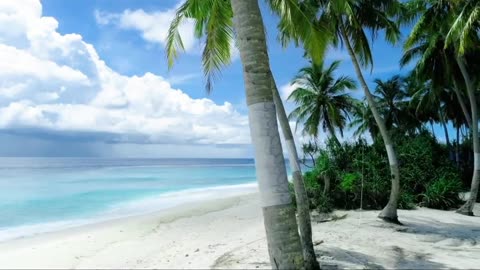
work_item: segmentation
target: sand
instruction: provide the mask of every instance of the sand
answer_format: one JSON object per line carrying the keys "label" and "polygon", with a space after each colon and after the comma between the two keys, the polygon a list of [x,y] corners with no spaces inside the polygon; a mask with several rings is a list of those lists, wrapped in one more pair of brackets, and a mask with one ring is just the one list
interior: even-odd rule
{"label": "sand", "polygon": [[[257,193],[185,205],[145,216],[127,218],[14,240],[0,243],[0,268],[39,268],[43,269],[62,268],[116,268],[214,268],[257,269],[270,268],[261,212]],[[368,268],[386,269],[397,268],[434,269],[443,268],[470,269],[480,267],[480,217],[465,217],[452,212],[420,208],[416,210],[399,211],[399,217],[406,226],[388,225],[375,218],[379,211],[336,211],[335,216],[347,215],[344,219],[319,223],[319,217],[315,215],[313,225],[315,248],[322,266],[326,269],[351,268],[363,269]],[[480,205],[476,205],[476,214],[480,215]]]}

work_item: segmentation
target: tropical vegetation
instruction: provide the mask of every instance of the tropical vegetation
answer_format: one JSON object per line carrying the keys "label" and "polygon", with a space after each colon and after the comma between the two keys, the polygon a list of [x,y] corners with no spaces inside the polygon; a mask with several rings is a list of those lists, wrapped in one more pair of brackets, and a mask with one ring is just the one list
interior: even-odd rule
{"label": "tropical vegetation", "polygon": [[[303,176],[292,131],[270,67],[263,23],[258,0],[187,0],[179,8],[169,30],[166,49],[169,65],[173,64],[184,46],[178,28],[185,19],[193,19],[195,36],[204,42],[202,59],[207,91],[213,90],[213,79],[223,67],[230,63],[233,43],[238,47],[242,61],[252,140],[255,149],[256,169],[260,190],[271,264],[277,268],[319,268],[313,248],[311,232],[310,209],[327,212],[335,208],[382,209],[378,217],[388,222],[399,223],[397,208],[412,208],[418,205],[443,209],[458,208],[458,213],[472,216],[480,180],[480,149],[478,125],[480,38],[480,3],[476,0],[303,0],[267,0],[268,7],[278,16],[279,39],[284,46],[292,43],[303,48],[310,61],[291,81],[295,89],[287,99],[296,105],[288,117],[296,121],[308,142],[301,147],[305,156],[303,162],[309,169]],[[392,44],[403,43],[404,53],[398,66],[414,65],[413,69],[384,80],[367,81],[364,72],[375,70],[371,44],[380,37]],[[359,87],[363,92],[363,99],[355,99],[351,93],[358,86],[354,79],[334,73],[341,64],[338,60],[327,64],[324,57],[327,47],[345,49],[353,66]],[[289,187],[278,129],[279,124],[289,153],[290,166],[293,176],[293,188]],[[404,40],[400,39],[402,26],[412,27]],[[442,127],[444,140],[434,132],[434,124]],[[470,196],[462,206],[461,191],[469,191]],[[344,136],[347,129],[353,131],[353,137]],[[456,130],[455,140],[449,130],[450,126]],[[292,202],[296,204],[298,213],[297,220]],[[290,189],[295,200],[291,200]]]}

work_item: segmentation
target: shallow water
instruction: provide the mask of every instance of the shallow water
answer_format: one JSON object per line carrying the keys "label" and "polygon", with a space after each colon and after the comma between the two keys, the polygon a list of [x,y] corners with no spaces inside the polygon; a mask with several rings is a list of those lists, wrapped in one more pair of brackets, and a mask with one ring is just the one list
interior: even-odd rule
{"label": "shallow water", "polygon": [[86,158],[0,158],[0,240],[12,238],[120,217],[141,214],[168,208],[185,202],[229,196],[254,190],[256,186],[254,162],[252,159],[108,159]]}

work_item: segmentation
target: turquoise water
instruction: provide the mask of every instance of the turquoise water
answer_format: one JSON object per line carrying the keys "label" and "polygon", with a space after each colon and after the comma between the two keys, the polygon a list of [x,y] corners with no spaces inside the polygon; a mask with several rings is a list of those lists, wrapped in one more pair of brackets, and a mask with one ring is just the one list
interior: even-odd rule
{"label": "turquoise water", "polygon": [[256,190],[254,161],[250,159],[100,159],[64,158],[0,158],[0,240],[12,238],[120,217],[146,213],[174,206],[185,202],[206,199],[211,199]]}

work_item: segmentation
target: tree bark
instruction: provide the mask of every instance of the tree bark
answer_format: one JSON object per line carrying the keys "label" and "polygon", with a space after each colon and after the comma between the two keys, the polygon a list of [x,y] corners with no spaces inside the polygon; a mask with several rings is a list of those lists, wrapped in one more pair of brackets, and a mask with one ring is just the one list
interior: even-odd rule
{"label": "tree bark", "polygon": [[350,56],[355,69],[356,74],[364,91],[367,101],[378,127],[386,148],[391,172],[391,190],[389,200],[387,204],[378,217],[386,221],[399,224],[397,212],[397,207],[400,194],[400,176],[397,157],[393,147],[391,139],[384,122],[377,109],[377,105],[373,97],[363,76],[360,66],[345,29],[343,25],[340,26],[340,31],[348,52]]}
{"label": "tree bark", "polygon": [[449,155],[449,160],[453,160],[454,159],[453,154],[453,150],[450,142],[448,130],[446,123],[445,114],[441,111],[443,110],[439,109],[439,118],[442,126],[444,130],[447,147]]}
{"label": "tree bark", "polygon": [[316,167],[316,164],[314,156],[310,153],[309,154],[309,155],[312,161],[313,167]]}
{"label": "tree bark", "polygon": [[462,74],[464,78],[466,86],[471,109],[472,124],[470,129],[472,137],[473,144],[474,158],[474,166],[469,199],[467,201],[462,207],[457,210],[457,213],[473,216],[473,209],[477,198],[480,180],[480,147],[478,125],[478,119],[477,102],[475,96],[475,89],[472,81],[466,67],[466,61],[461,55],[456,58]]}
{"label": "tree bark", "polygon": [[266,43],[265,31],[261,14],[257,0],[231,0],[233,15],[233,23],[236,34],[237,45],[239,49],[242,62],[247,104],[249,111],[249,120],[252,142],[254,147],[256,172],[259,187],[271,265],[275,269],[304,269],[304,263],[301,244],[292,201],[288,187],[288,182],[284,158],[277,123],[275,106],[273,100],[271,82],[271,73]]}
{"label": "tree bark", "polygon": [[323,194],[326,196],[330,189],[330,178],[329,176],[325,174],[323,177],[324,179],[324,187]]}
{"label": "tree bark", "polygon": [[456,138],[457,142],[456,147],[456,160],[457,168],[460,168],[460,126],[457,126],[456,129]]}
{"label": "tree bark", "polygon": [[430,124],[433,137],[436,138],[436,137],[433,124],[433,120],[429,120],[429,122]]}
{"label": "tree bark", "polygon": [[457,83],[454,79],[453,81],[454,85],[454,91],[458,100],[465,117],[467,124],[468,127],[471,127],[472,123],[472,119],[471,119],[469,111],[466,105],[460,92],[460,88],[459,88]]}
{"label": "tree bark", "polygon": [[341,146],[340,141],[339,141],[337,136],[336,136],[334,128],[330,125],[328,125],[328,129],[331,137],[334,141],[336,145],[337,146]]}
{"label": "tree bark", "polygon": [[273,97],[276,109],[278,119],[288,151],[290,167],[291,168],[294,188],[298,215],[297,220],[299,227],[300,237],[302,245],[306,269],[320,269],[320,265],[316,259],[316,257],[312,240],[312,232],[310,212],[309,201],[306,191],[294,139],[285,109],[272,75],[272,83]]}

